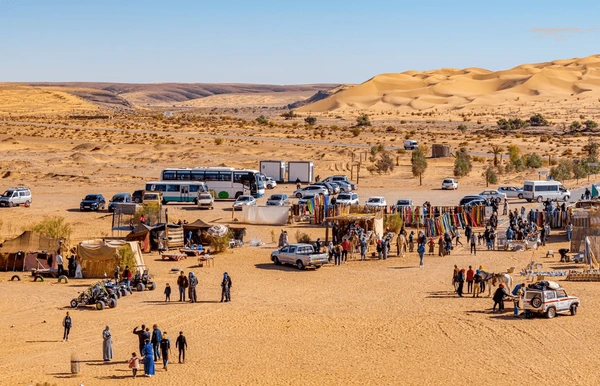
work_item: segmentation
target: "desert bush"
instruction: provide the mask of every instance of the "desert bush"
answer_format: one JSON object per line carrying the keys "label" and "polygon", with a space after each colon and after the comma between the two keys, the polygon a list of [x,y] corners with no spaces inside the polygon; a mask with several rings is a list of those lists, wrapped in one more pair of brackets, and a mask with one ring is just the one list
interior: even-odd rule
{"label": "desert bush", "polygon": [[399,213],[384,216],[384,227],[388,227],[390,232],[398,233],[401,228],[403,224],[403,221]]}
{"label": "desert bush", "polygon": [[70,239],[72,231],[72,227],[70,223],[66,222],[64,218],[60,216],[44,216],[41,221],[31,227],[31,230],[49,238],[64,239],[67,244]]}
{"label": "desert bush", "polygon": [[462,147],[456,154],[456,158],[454,166],[454,177],[462,177],[468,175],[472,168],[471,159],[466,148]]}
{"label": "desert bush", "polygon": [[357,126],[365,127],[363,126],[371,126],[371,124],[369,116],[367,114],[363,114],[356,118]]}
{"label": "desert bush", "polygon": [[463,124],[459,125],[457,129],[462,133],[465,133],[467,130],[467,126]]}
{"label": "desert bush", "polygon": [[356,127],[352,128],[351,132],[354,137],[358,137],[361,133],[361,129],[359,127]]}
{"label": "desert bush", "polygon": [[523,159],[524,166],[525,166],[529,168],[541,168],[542,166],[542,161],[541,157],[537,154],[536,153],[532,153],[524,156]]}
{"label": "desert bush", "polygon": [[497,184],[498,182],[498,178],[496,173],[492,167],[488,167],[484,172],[483,174],[486,180],[486,186],[489,186],[489,184]]}
{"label": "desert bush", "polygon": [[223,140],[224,142],[223,138],[216,138],[214,139],[215,145],[219,145],[223,144]]}
{"label": "desert bush", "polygon": [[580,130],[582,128],[582,124],[578,121],[574,121],[570,124],[569,128],[571,131],[576,130]]}
{"label": "desert bush", "polygon": [[211,250],[211,252],[216,253],[220,253],[225,251],[229,247],[229,243],[233,236],[230,230],[225,236],[221,237],[217,237],[207,234],[207,236]]}
{"label": "desert bush", "polygon": [[375,162],[375,166],[377,173],[381,174],[382,173],[388,173],[392,171],[393,171],[395,165],[393,160],[389,153],[390,152],[383,151],[379,153],[379,157]]}
{"label": "desert bush", "polygon": [[135,256],[129,244],[128,244],[118,248],[118,251],[119,255],[121,258],[120,263],[120,267],[124,268],[124,267],[128,266],[132,269],[136,266],[137,262],[136,261]]}
{"label": "desert bush", "polygon": [[532,126],[548,126],[549,124],[549,122],[539,113],[536,114],[529,118],[529,125]]}
{"label": "desert bush", "polygon": [[310,236],[306,233],[302,232],[299,230],[297,230],[295,234],[296,242],[299,243],[310,243],[311,241]]}
{"label": "desert bush", "polygon": [[586,120],[583,124],[587,130],[591,130],[596,128],[598,127],[598,123],[592,120]]}
{"label": "desert bush", "polygon": [[268,119],[263,115],[261,115],[255,119],[257,123],[261,125],[265,125],[268,124]]}
{"label": "desert bush", "polygon": [[311,126],[315,125],[317,121],[317,118],[312,116],[309,116],[305,118],[306,125],[307,124]]}
{"label": "desert bush", "polygon": [[572,172],[572,162],[568,160],[561,160],[558,165],[550,169],[550,176],[554,178],[555,180],[563,182],[571,178]]}

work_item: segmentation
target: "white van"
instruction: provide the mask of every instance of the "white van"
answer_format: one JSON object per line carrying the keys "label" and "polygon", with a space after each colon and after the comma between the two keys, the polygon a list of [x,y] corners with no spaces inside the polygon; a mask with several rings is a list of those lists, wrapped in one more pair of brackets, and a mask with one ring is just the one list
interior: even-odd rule
{"label": "white van", "polygon": [[12,207],[25,204],[29,205],[32,201],[32,197],[30,189],[25,187],[8,188],[0,197],[0,206]]}
{"label": "white van", "polygon": [[568,201],[570,197],[570,193],[559,181],[524,181],[523,196],[528,202],[535,200],[540,203],[548,199],[555,201],[561,200]]}
{"label": "white van", "polygon": [[403,145],[405,150],[413,150],[418,147],[418,142],[414,140],[405,140]]}

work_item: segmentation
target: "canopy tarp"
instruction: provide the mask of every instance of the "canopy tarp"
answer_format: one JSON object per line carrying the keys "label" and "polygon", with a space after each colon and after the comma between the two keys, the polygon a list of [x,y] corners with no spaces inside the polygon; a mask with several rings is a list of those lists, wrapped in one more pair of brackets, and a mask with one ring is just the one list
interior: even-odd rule
{"label": "canopy tarp", "polygon": [[15,253],[19,251],[27,252],[40,251],[47,251],[56,252],[60,246],[60,239],[49,238],[32,231],[24,231],[22,234],[15,238],[10,240],[5,240],[0,246],[0,253]]}
{"label": "canopy tarp", "polygon": [[264,225],[283,225],[287,224],[289,215],[289,207],[285,206],[250,206],[244,205],[242,208],[242,222],[251,224]]}
{"label": "canopy tarp", "polygon": [[88,278],[101,278],[107,276],[111,277],[113,272],[120,261],[120,255],[117,249],[127,244],[125,241],[117,240],[103,241],[105,240],[89,240],[80,243],[77,247],[77,252],[78,260],[81,265],[83,277]]}
{"label": "canopy tarp", "polygon": [[362,224],[363,228],[365,223],[368,223],[368,229],[374,231],[379,237],[383,237],[384,233],[383,220],[381,213],[374,214],[353,214],[330,217],[324,218],[328,222],[332,221],[342,224],[346,224],[352,222],[356,222]]}

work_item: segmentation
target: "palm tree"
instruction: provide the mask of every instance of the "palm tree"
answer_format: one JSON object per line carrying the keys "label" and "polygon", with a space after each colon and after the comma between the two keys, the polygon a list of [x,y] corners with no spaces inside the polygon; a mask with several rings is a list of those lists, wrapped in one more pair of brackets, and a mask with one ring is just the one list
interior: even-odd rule
{"label": "palm tree", "polygon": [[498,166],[498,155],[502,155],[502,147],[498,145],[492,145],[491,150],[491,151],[494,155],[493,165],[496,167]]}

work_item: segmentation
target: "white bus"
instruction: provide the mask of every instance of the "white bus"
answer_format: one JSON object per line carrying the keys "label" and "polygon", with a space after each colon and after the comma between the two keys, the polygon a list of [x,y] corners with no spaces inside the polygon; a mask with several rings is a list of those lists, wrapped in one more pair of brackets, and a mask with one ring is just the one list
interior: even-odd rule
{"label": "white bus", "polygon": [[548,180],[550,181],[537,181],[524,181],[523,197],[529,202],[536,200],[541,203],[549,198],[554,201],[563,200],[568,201],[570,197],[570,192],[558,181]]}
{"label": "white bus", "polygon": [[198,167],[194,168],[176,168],[166,169],[162,171],[161,176],[162,181],[200,181],[205,183],[208,189],[215,191],[215,199],[235,199],[242,195],[251,195],[256,198],[263,197],[265,190],[263,180],[259,171],[250,169],[238,169],[227,167]]}
{"label": "white bus", "polygon": [[152,181],[146,183],[145,190],[151,192],[156,191],[162,193],[163,199],[163,204],[166,204],[170,202],[187,203],[192,203],[197,204],[197,200],[198,192],[204,192],[208,191],[206,184],[204,182],[190,181]]}

